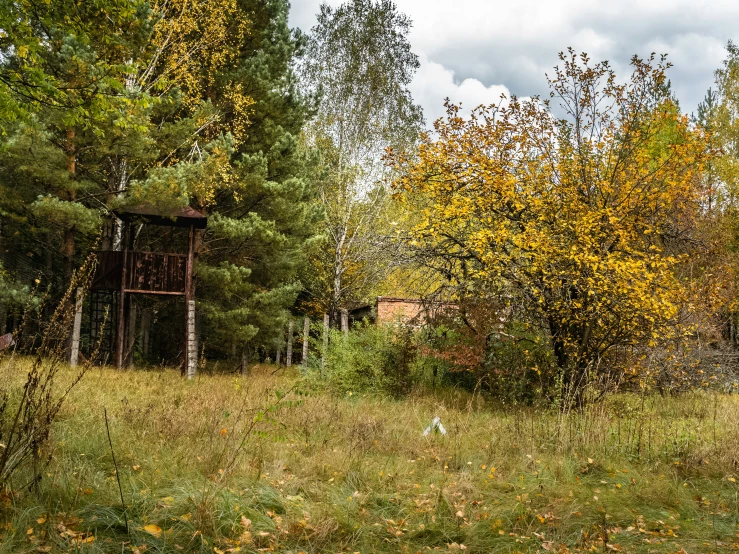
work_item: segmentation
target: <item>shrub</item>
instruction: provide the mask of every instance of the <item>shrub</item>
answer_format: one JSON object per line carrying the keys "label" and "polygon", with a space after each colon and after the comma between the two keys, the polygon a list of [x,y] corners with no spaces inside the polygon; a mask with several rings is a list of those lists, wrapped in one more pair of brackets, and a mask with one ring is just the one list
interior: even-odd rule
{"label": "shrub", "polygon": [[311,376],[314,380],[340,394],[355,392],[400,396],[408,390],[410,382],[409,375],[414,356],[410,330],[397,326],[390,325],[378,326],[365,323],[355,327],[347,335],[332,329],[329,334],[329,343],[323,364],[319,358],[313,360]]}
{"label": "shrub", "polygon": [[449,320],[441,324],[421,330],[416,337],[418,354],[415,360],[412,374],[414,381],[427,386],[454,386],[469,390],[481,390],[503,401],[529,404],[550,394],[556,384],[554,366],[547,341],[528,330],[524,324],[511,322],[490,329],[485,333],[476,333],[469,327],[458,321]]}

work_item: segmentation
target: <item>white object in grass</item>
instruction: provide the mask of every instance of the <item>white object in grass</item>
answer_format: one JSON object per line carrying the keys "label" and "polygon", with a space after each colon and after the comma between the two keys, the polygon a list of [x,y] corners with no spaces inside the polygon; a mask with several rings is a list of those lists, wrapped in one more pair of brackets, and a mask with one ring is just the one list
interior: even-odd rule
{"label": "white object in grass", "polygon": [[423,436],[427,436],[433,432],[437,432],[443,435],[447,434],[446,430],[442,424],[440,419],[437,415],[432,421],[430,425],[423,431]]}

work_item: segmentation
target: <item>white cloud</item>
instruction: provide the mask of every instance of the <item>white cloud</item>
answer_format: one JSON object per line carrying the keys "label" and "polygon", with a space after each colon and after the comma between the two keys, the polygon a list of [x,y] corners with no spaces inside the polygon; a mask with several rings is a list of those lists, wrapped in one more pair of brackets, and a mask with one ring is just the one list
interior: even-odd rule
{"label": "white cloud", "polygon": [[463,112],[467,113],[479,105],[500,104],[501,94],[510,97],[510,92],[505,86],[499,85],[486,86],[477,79],[469,78],[459,81],[455,79],[454,72],[437,63],[428,60],[425,56],[421,56],[420,61],[421,65],[410,87],[411,92],[416,102],[422,105],[428,126],[432,124],[436,119],[445,115],[444,101],[447,97],[453,103],[457,104],[462,103]]}
{"label": "white cloud", "polygon": [[[414,23],[410,38],[414,50],[420,57],[422,64],[412,89],[430,122],[442,112],[439,99],[456,97],[470,107],[477,101],[487,103],[505,89],[520,96],[547,95],[546,75],[558,61],[557,53],[571,46],[577,50],[588,52],[594,61],[608,59],[619,75],[625,75],[631,56],[667,53],[674,66],[668,74],[684,110],[693,111],[713,81],[713,73],[724,59],[724,46],[729,39],[739,40],[739,3],[735,0],[526,0],[517,2],[499,0],[396,0],[398,9],[411,17]],[[290,23],[307,31],[314,23],[320,0],[294,0]],[[338,5],[343,0],[327,0],[330,5]]]}

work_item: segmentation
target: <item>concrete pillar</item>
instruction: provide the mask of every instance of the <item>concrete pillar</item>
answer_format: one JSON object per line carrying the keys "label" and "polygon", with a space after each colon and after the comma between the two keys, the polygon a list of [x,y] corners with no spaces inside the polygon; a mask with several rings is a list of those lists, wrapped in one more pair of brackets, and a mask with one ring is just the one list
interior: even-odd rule
{"label": "concrete pillar", "polygon": [[195,301],[190,299],[187,303],[187,342],[186,346],[187,352],[187,360],[186,375],[188,379],[193,379],[196,373],[197,365],[198,350],[195,320]]}
{"label": "concrete pillar", "polygon": [[71,367],[77,367],[79,362],[80,342],[82,315],[84,292],[82,288],[77,288],[76,293],[75,314],[74,312],[73,328],[69,362]]}

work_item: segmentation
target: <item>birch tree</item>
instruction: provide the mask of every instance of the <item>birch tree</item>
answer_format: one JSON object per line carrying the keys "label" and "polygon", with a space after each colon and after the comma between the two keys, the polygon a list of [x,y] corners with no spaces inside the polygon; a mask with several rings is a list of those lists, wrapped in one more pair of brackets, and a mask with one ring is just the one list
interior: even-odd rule
{"label": "birch tree", "polygon": [[385,184],[390,172],[383,157],[387,149],[407,149],[413,146],[423,124],[422,108],[414,103],[408,88],[419,63],[408,42],[411,21],[388,0],[353,0],[334,8],[322,5],[307,45],[303,76],[309,88],[320,95],[318,114],[308,132],[313,144],[321,154],[325,173],[318,179],[320,196],[325,215],[323,246],[314,259],[318,276],[312,293],[319,304],[330,313],[335,323],[340,309],[350,301],[358,298],[386,274],[392,266],[392,242],[387,210],[389,196]]}

